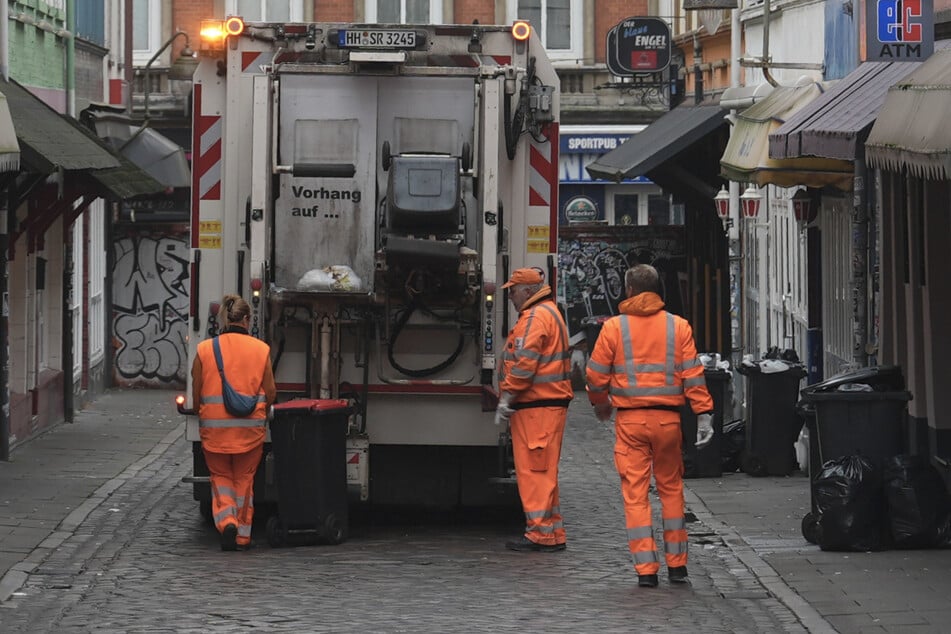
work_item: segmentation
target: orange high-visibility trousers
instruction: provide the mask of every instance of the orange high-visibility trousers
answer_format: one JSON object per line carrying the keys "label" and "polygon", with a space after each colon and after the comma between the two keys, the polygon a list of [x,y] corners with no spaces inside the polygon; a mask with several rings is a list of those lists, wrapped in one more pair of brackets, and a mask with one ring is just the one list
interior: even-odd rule
{"label": "orange high-visibility trousers", "polygon": [[658,574],[659,560],[653,533],[649,487],[652,470],[662,508],[665,557],[668,568],[687,565],[687,536],[684,513],[682,445],[681,424],[676,413],[654,410],[623,410],[618,412],[616,421],[615,464],[620,476],[625,512],[628,543],[638,575]]}
{"label": "orange high-visibility trousers", "polygon": [[245,546],[250,543],[254,508],[253,499],[254,477],[263,452],[263,444],[247,452],[231,454],[220,453],[204,450],[204,455],[210,474],[212,497],[212,513],[216,527],[220,534],[228,524],[235,524],[237,528],[236,544]]}
{"label": "orange high-visibility trousers", "polygon": [[510,420],[510,425],[518,490],[526,520],[525,537],[538,544],[551,545],[566,543],[566,535],[560,510],[558,479],[558,467],[567,415],[567,407],[539,407],[516,410]]}

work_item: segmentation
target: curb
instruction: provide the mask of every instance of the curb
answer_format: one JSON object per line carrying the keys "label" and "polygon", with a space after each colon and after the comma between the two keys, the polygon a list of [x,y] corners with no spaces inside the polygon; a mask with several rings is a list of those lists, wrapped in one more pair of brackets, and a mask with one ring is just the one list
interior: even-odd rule
{"label": "curb", "polygon": [[686,505],[703,524],[712,529],[720,536],[725,544],[762,584],[766,590],[787,607],[810,633],[819,634],[836,634],[837,630],[782,579],[780,575],[731,527],[715,517],[705,505],[701,499],[689,489],[689,485],[685,481],[684,496]]}
{"label": "curb", "polygon": [[70,538],[91,512],[103,503],[110,495],[167,451],[185,432],[185,422],[178,425],[156,444],[143,456],[124,469],[121,473],[102,484],[97,490],[64,518],[50,534],[19,563],[14,565],[0,580],[0,604],[6,601],[26,583],[31,572],[48,556],[49,552],[57,548]]}

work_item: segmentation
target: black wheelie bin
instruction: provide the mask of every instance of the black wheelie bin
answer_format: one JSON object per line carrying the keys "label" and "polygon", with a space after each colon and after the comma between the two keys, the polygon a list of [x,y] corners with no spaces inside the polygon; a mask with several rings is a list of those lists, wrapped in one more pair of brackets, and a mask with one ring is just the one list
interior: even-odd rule
{"label": "black wheelie bin", "polygon": [[[810,484],[826,461],[846,456],[858,455],[869,459],[875,467],[881,468],[887,459],[906,452],[906,408],[913,395],[905,389],[904,379],[900,368],[896,366],[877,366],[844,373],[802,389],[799,407],[804,416],[809,434],[809,466]],[[815,513],[815,502],[813,494],[812,506]]]}
{"label": "black wheelie bin", "polygon": [[730,370],[713,367],[707,367],[704,372],[705,381],[714,403],[713,420],[714,435],[710,443],[699,449],[695,446],[697,435],[697,418],[688,402],[683,408],[681,414],[681,424],[683,436],[683,446],[684,478],[717,477],[722,476],[722,449],[724,417],[732,412],[732,374]]}
{"label": "black wheelie bin", "polygon": [[346,439],[351,408],[345,399],[297,399],[275,405],[273,419],[270,423],[271,440],[277,489],[277,514],[269,517],[266,525],[268,542],[273,547],[301,543],[324,543],[339,544],[346,540],[348,532],[348,504],[346,462]]}
{"label": "black wheelie bin", "polygon": [[769,359],[756,363],[742,365],[736,369],[747,378],[747,413],[746,444],[741,466],[743,471],[754,476],[788,476],[798,467],[794,447],[803,423],[796,408],[802,379],[807,373],[802,363],[777,359]]}

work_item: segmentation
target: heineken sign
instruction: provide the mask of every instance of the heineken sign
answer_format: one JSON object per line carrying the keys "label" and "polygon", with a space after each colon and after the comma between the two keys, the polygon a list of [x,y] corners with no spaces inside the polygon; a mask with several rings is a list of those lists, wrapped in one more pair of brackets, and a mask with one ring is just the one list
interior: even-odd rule
{"label": "heineken sign", "polygon": [[620,22],[608,32],[606,58],[608,69],[614,74],[620,76],[653,73],[665,70],[669,66],[671,55],[671,34],[669,25],[663,19],[648,17],[631,17]]}

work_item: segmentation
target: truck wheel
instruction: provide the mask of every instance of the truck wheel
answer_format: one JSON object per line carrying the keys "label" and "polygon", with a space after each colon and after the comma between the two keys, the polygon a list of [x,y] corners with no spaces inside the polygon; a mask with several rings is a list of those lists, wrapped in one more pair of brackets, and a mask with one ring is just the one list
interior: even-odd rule
{"label": "truck wheel", "polygon": [[324,521],[323,536],[329,543],[334,545],[342,543],[347,539],[347,531],[346,527],[335,514],[331,513]]}
{"label": "truck wheel", "polygon": [[384,141],[382,145],[381,154],[381,164],[384,171],[388,171],[390,167],[391,163],[391,152],[390,145],[389,141]]}
{"label": "truck wheel", "polygon": [[469,171],[471,167],[472,162],[471,151],[471,146],[468,142],[464,143],[462,148],[461,163],[461,167],[463,171]]}
{"label": "truck wheel", "polygon": [[266,528],[267,541],[272,548],[278,548],[283,546],[286,542],[286,533],[277,515],[272,515],[267,519]]}
{"label": "truck wheel", "polygon": [[212,500],[201,500],[199,503],[199,511],[202,518],[205,524],[210,525],[214,524],[212,509]]}

